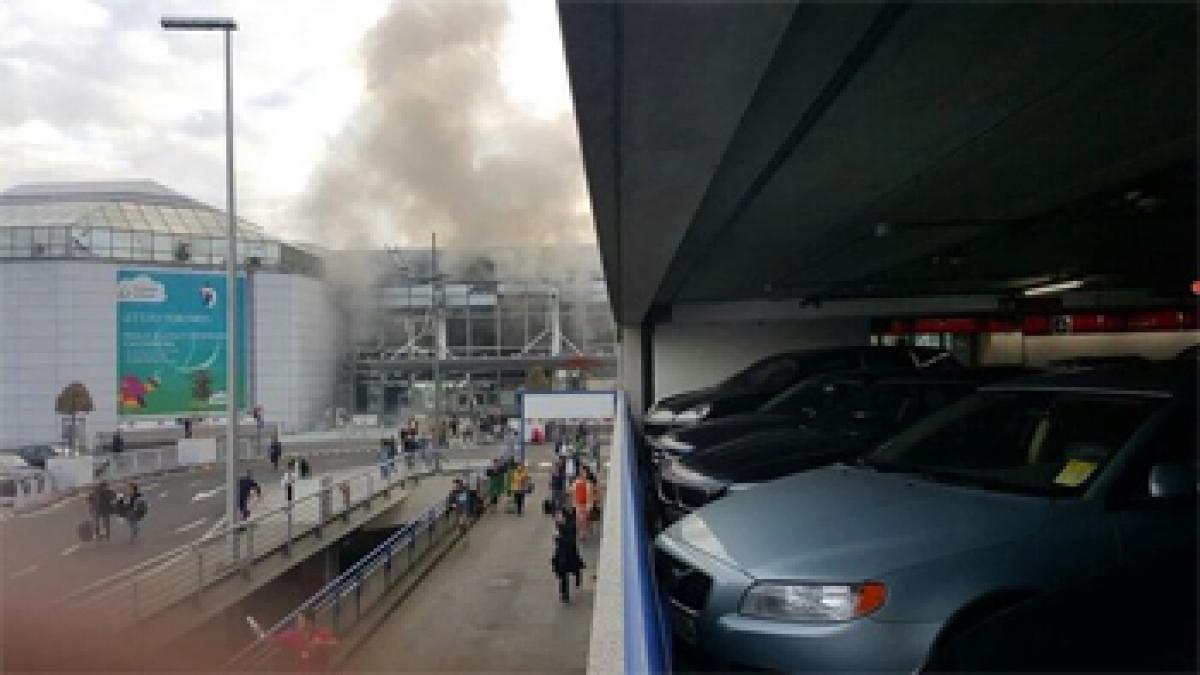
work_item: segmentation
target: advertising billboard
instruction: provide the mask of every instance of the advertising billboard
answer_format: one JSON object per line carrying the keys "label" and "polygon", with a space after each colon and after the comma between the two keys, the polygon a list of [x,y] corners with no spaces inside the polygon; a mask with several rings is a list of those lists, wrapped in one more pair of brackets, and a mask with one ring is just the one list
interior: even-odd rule
{"label": "advertising billboard", "polygon": [[[180,271],[138,270],[118,270],[117,325],[118,413],[122,415],[177,415],[192,412],[224,411],[228,394],[227,377],[227,329],[226,280],[223,274]],[[245,280],[239,277],[237,288],[238,295],[239,379],[237,386],[239,407],[244,407],[246,399]]]}

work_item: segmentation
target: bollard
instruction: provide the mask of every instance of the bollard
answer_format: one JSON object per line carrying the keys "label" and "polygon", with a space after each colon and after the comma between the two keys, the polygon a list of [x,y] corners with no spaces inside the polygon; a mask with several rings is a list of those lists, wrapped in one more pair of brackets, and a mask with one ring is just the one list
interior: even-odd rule
{"label": "bollard", "polygon": [[204,570],[203,559],[203,548],[195,548],[197,564],[197,587],[195,597],[197,603],[201,602],[201,594],[203,587]]}
{"label": "bollard", "polygon": [[292,551],[293,527],[293,504],[291,500],[288,500],[286,508],[287,531],[286,533],[287,539],[285,545],[285,554],[290,558]]}

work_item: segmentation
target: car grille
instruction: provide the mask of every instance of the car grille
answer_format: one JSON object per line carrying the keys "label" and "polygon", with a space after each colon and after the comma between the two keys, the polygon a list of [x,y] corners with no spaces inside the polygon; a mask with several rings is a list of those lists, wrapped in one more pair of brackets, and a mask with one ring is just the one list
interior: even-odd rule
{"label": "car grille", "polygon": [[671,600],[680,606],[695,613],[701,612],[706,604],[712,585],[712,579],[705,573],[660,550],[656,550],[655,559],[656,576],[661,588]]}

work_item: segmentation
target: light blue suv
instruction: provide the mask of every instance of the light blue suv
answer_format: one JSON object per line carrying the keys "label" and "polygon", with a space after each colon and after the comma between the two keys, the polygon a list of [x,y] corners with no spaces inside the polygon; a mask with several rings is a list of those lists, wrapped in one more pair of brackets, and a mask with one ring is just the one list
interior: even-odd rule
{"label": "light blue suv", "polygon": [[937,413],[883,444],[857,465],[829,467],[778,480],[710,504],[670,527],[656,541],[656,571],[676,635],[727,667],[799,671],[912,671],[920,669],[936,646],[1010,605],[1124,565],[1196,555],[1196,368],[1157,365],[1041,377],[989,387]]}

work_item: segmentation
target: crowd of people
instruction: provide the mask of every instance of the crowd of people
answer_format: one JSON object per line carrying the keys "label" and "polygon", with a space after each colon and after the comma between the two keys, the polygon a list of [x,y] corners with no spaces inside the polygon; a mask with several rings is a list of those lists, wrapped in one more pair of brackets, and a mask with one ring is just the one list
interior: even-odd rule
{"label": "crowd of people", "polygon": [[137,484],[131,481],[123,493],[118,493],[110,487],[107,481],[101,481],[93,487],[87,498],[90,521],[81,523],[79,534],[80,538],[86,541],[95,540],[106,541],[111,539],[111,521],[113,516],[126,520],[130,542],[136,541],[140,530],[140,525],[148,512],[148,505]]}

